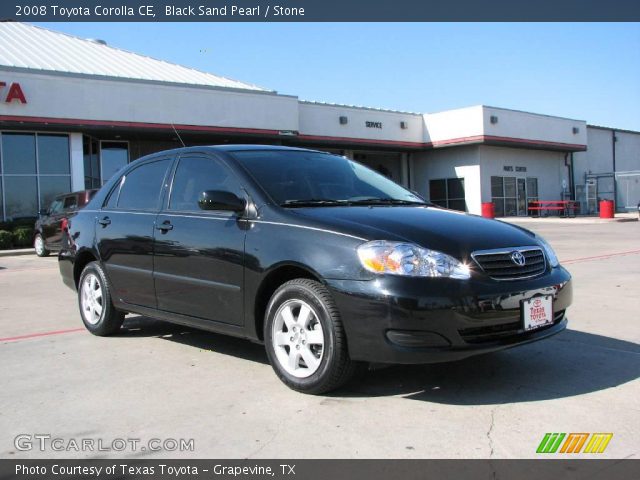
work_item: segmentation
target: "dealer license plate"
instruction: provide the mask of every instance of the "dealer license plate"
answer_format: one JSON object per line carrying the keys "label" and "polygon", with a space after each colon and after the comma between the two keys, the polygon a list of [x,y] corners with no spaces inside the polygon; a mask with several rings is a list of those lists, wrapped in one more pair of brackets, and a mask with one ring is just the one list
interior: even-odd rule
{"label": "dealer license plate", "polygon": [[544,296],[536,296],[522,302],[522,312],[524,323],[524,330],[529,331],[537,329],[553,323],[553,303],[551,295],[546,295]]}

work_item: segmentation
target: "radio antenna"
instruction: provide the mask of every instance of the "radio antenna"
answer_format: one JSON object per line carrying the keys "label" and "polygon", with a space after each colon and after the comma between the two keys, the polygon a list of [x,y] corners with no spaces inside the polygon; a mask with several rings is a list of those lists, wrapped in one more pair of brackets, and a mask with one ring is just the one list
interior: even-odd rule
{"label": "radio antenna", "polygon": [[171,125],[176,135],[180,141],[183,147],[187,147],[186,146],[177,130],[175,127],[175,126],[172,122]]}

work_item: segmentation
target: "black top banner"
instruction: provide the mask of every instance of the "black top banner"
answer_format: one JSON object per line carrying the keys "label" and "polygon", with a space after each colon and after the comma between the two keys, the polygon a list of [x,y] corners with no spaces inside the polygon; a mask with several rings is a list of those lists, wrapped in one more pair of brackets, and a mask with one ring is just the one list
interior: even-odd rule
{"label": "black top banner", "polygon": [[640,21],[640,1],[636,0],[405,0],[183,0],[164,0],[160,1],[144,0],[104,0],[100,1],[74,0],[1,0],[0,5],[0,19],[17,21],[102,22],[214,22],[218,21],[257,22],[393,22],[474,21]]}

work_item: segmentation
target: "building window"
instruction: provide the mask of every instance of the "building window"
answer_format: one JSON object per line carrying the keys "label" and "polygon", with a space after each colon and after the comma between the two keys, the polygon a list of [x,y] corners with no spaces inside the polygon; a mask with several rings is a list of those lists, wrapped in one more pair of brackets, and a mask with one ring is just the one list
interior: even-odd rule
{"label": "building window", "polygon": [[99,143],[97,140],[87,136],[83,136],[83,151],[84,173],[84,177],[85,189],[89,189],[100,188],[101,182],[99,156]]}
{"label": "building window", "polygon": [[100,145],[101,179],[103,184],[107,182],[115,173],[129,163],[129,147],[128,142],[102,141]]}
{"label": "building window", "polygon": [[0,132],[0,220],[7,220],[37,216],[38,210],[46,208],[56,195],[70,192],[71,186],[69,135],[11,132]]}
{"label": "building window", "polygon": [[38,207],[37,176],[29,176],[23,175],[21,176],[4,176],[5,186],[5,218],[11,220],[26,217],[37,217]]}
{"label": "building window", "polygon": [[538,189],[537,178],[533,177],[522,178],[516,177],[491,176],[491,194],[494,205],[496,217],[513,216],[523,216],[528,215],[528,202],[533,201],[538,199]]}
{"label": "building window", "polygon": [[37,134],[38,172],[41,175],[70,175],[69,148],[69,139],[67,135],[53,135]]}
{"label": "building window", "polygon": [[442,179],[430,180],[429,184],[430,196],[430,201],[435,204],[443,207],[461,211],[467,211],[465,197],[464,178],[450,178],[448,179]]}
{"label": "building window", "polygon": [[532,201],[537,201],[538,199],[538,185],[537,178],[529,177],[526,179],[527,183],[527,202]]}
{"label": "building window", "polygon": [[11,133],[2,133],[2,140],[3,164],[2,171],[3,175],[36,175],[36,149],[35,134]]}
{"label": "building window", "polygon": [[40,205],[40,209],[46,209],[58,194],[71,192],[71,187],[70,176],[39,176]]}

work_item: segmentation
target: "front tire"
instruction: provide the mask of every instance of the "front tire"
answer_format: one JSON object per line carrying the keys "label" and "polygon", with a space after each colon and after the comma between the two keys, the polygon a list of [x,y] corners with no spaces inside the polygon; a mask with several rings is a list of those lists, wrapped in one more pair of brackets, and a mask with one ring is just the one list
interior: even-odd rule
{"label": "front tire", "polygon": [[116,333],[120,328],[124,320],[124,313],[115,309],[112,303],[110,289],[104,271],[98,262],[90,262],[84,269],[81,274],[78,286],[78,298],[81,316],[85,327],[93,334],[99,336],[107,336]]}
{"label": "front tire", "polygon": [[46,248],[46,244],[43,237],[39,232],[35,237],[34,242],[34,248],[35,252],[38,257],[46,257],[49,255],[50,251]]}
{"label": "front tire", "polygon": [[328,290],[317,281],[306,279],[296,279],[285,283],[276,290],[267,306],[264,325],[264,335],[267,354],[272,367],[282,382],[294,390],[311,394],[321,394],[337,389],[349,381],[358,370],[359,364],[350,359],[347,348],[347,340],[338,310]]}

